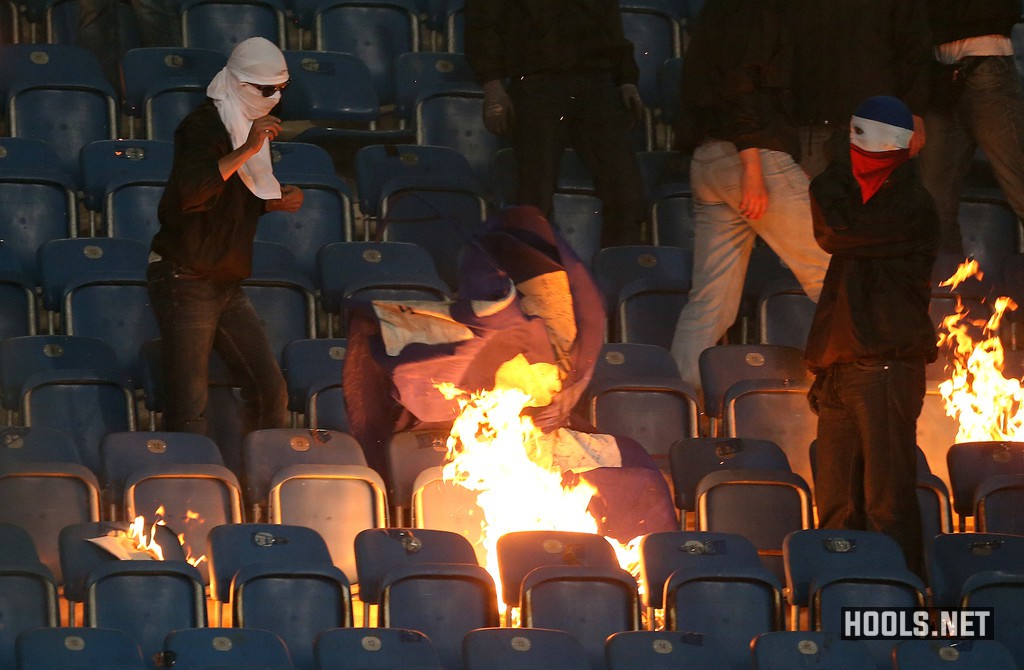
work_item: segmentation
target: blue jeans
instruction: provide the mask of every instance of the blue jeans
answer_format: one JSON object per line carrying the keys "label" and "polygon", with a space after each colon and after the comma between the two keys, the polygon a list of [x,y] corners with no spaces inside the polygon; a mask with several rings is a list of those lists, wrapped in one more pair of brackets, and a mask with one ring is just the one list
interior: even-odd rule
{"label": "blue jeans", "polygon": [[916,493],[916,426],[926,390],[924,358],[835,364],[820,376],[812,392],[818,411],[815,493],[820,528],[869,530],[889,534],[902,547],[909,569],[923,575],[923,551],[920,515]]}
{"label": "blue jeans", "polygon": [[214,350],[221,356],[234,382],[240,386],[245,406],[244,430],[288,427],[286,384],[257,313],[237,281],[211,281],[183,275],[168,260],[150,263],[148,275],[150,298],[161,332],[161,352],[165,389],[163,400],[163,421],[165,430],[207,434],[207,422],[204,414],[207,403],[210,353]]}
{"label": "blue jeans", "polygon": [[957,219],[960,196],[977,146],[982,149],[990,162],[993,173],[1007,201],[1019,218],[1024,218],[1024,97],[1013,58],[1007,57],[986,57],[970,72],[956,105],[950,109],[930,109],[925,117],[926,143],[919,160],[922,182],[935,199],[940,219],[942,249],[963,254],[963,244]]}
{"label": "blue jeans", "polygon": [[596,191],[603,204],[601,247],[642,243],[646,208],[644,184],[631,138],[631,119],[617,87],[609,74],[567,72],[533,75],[511,81],[509,92],[515,108],[514,143],[518,183],[517,204],[534,205],[550,218],[552,211],[552,201],[565,148],[572,146],[579,154],[592,174]]}
{"label": "blue jeans", "polygon": [[691,164],[691,182],[694,195],[696,222],[693,283],[688,302],[680,314],[672,344],[672,351],[684,380],[700,388],[698,361],[700,353],[720,340],[737,317],[751,251],[757,237],[761,237],[792,271],[809,297],[817,302],[830,257],[814,240],[808,178],[791,156],[783,152],[760,149],[763,176],[768,195],[768,208],[760,220],[747,219],[739,213],[742,169],[737,151],[731,142],[714,141],[702,144],[694,152]]}

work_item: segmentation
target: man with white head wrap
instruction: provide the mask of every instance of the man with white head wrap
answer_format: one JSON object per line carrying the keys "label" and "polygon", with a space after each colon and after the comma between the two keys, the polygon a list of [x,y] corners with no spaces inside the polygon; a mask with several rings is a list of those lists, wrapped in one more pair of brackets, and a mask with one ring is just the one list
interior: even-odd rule
{"label": "man with white head wrap", "polygon": [[267,211],[298,211],[304,196],[299,188],[279,184],[272,171],[269,143],[280,131],[280,119],[269,115],[290,80],[282,52],[265,38],[252,38],[239,43],[207,89],[208,98],[183,120],[175,132],[175,155],[171,175],[159,206],[160,229],[152,241],[149,271],[149,292],[161,333],[161,349],[166,392],[164,400],[164,429],[204,433],[210,350],[216,350],[241,388],[246,404],[246,430],[286,426],[287,418],[285,385],[279,366],[255,311],[239,285],[251,272],[253,242],[259,217]]}
{"label": "man with white head wrap", "polygon": [[939,222],[935,204],[919,180],[916,161],[910,158],[914,121],[908,107],[897,98],[879,95],[862,102],[851,120],[849,150],[811,182],[815,235],[820,246],[832,255],[804,353],[808,366],[817,376],[808,400],[818,415],[815,491],[820,527],[878,531],[889,534],[901,545],[909,567],[923,576],[922,535],[916,492],[916,425],[924,400],[926,363],[936,360],[936,332],[928,312],[931,270],[938,246]]}

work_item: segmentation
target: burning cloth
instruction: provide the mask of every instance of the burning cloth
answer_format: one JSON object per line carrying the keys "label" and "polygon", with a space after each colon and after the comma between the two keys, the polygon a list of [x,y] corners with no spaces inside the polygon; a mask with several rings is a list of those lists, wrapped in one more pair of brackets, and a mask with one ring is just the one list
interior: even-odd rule
{"label": "burning cloth", "polygon": [[591,509],[607,534],[629,538],[644,533],[678,528],[668,488],[650,456],[633,440],[593,434],[571,411],[585,391],[603,342],[606,318],[600,293],[586,267],[535,207],[513,207],[496,214],[483,232],[465,246],[459,273],[458,300],[442,302],[353,302],[343,381],[350,430],[363,446],[370,465],[386,476],[385,452],[387,440],[396,431],[450,424],[460,411],[457,397],[443,391],[447,386],[470,391],[491,390],[501,381],[499,373],[509,361],[520,360],[530,369],[547,370],[552,379],[530,379],[531,404],[524,410],[553,445],[550,456],[553,466],[583,477],[598,489]]}

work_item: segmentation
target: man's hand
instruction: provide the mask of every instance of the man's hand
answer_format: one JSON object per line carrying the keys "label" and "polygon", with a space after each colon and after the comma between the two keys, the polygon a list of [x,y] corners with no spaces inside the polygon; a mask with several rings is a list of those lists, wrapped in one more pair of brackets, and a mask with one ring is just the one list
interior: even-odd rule
{"label": "man's hand", "polygon": [[639,93],[637,86],[633,84],[624,84],[620,86],[620,91],[624,105],[629,112],[634,126],[643,123],[644,119],[644,105]]}
{"label": "man's hand", "polygon": [[273,211],[295,212],[301,208],[304,197],[303,191],[299,188],[293,185],[281,185],[282,196],[280,199],[268,200],[265,207],[268,212]]}
{"label": "man's hand", "polygon": [[924,120],[921,116],[913,115],[913,122],[914,128],[909,147],[909,155],[912,157],[917,155],[923,148],[926,142],[926,136]]}
{"label": "man's hand", "polygon": [[281,119],[268,115],[255,119],[253,122],[246,140],[243,146],[253,155],[262,148],[264,142],[276,138],[281,129]]}
{"label": "man's hand", "polygon": [[514,107],[500,80],[494,80],[483,84],[484,96],[482,113],[484,124],[488,131],[496,135],[502,136],[508,133],[514,123]]}
{"label": "man's hand", "polygon": [[756,147],[739,152],[742,167],[741,180],[741,199],[739,205],[740,214],[749,219],[756,220],[762,217],[768,207],[768,195],[764,182],[761,167],[759,151]]}

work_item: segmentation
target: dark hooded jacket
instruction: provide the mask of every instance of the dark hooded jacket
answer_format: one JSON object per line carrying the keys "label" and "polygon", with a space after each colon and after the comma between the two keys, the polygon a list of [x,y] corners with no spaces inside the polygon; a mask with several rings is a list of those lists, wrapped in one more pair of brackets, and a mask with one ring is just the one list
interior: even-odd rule
{"label": "dark hooded jacket", "polygon": [[836,160],[810,184],[816,241],[832,255],[805,349],[806,363],[815,373],[837,363],[923,357],[930,362],[937,358],[936,331],[929,314],[930,280],[938,242],[938,219],[933,200],[921,184],[913,160],[898,167],[868,202],[862,204],[861,190],[847,158]]}

